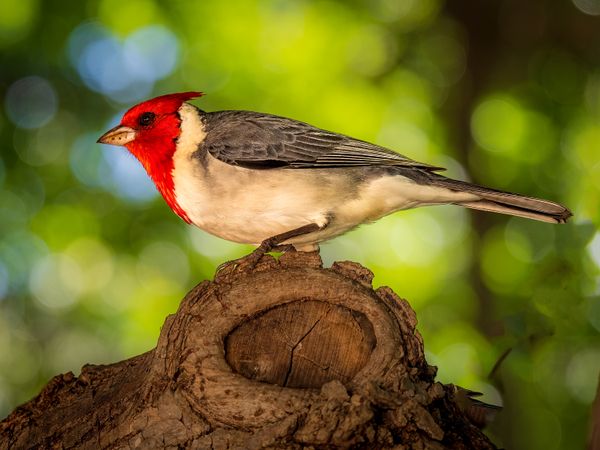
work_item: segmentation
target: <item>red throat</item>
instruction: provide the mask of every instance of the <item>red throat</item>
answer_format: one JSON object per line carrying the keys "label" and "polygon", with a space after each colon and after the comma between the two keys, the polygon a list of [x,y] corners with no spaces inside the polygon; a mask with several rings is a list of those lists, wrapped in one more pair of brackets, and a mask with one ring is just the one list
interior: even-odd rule
{"label": "red throat", "polygon": [[174,139],[165,139],[158,142],[153,142],[150,147],[138,142],[133,142],[128,144],[128,148],[131,153],[137,157],[144,167],[159,191],[171,209],[187,223],[192,223],[187,214],[181,207],[177,201],[175,194],[174,182],[172,174],[174,168],[173,155],[176,150],[176,144]]}
{"label": "red throat", "polygon": [[[178,203],[176,198],[172,173],[174,168],[173,156],[176,150],[176,143],[181,131],[181,119],[177,111],[185,101],[203,95],[199,92],[185,92],[181,93],[164,95],[136,105],[126,112],[120,124],[136,130],[135,139],[125,145],[128,149],[142,164],[171,209],[187,223],[191,222],[188,216]],[[140,122],[141,117],[149,114],[151,118],[148,123]]]}

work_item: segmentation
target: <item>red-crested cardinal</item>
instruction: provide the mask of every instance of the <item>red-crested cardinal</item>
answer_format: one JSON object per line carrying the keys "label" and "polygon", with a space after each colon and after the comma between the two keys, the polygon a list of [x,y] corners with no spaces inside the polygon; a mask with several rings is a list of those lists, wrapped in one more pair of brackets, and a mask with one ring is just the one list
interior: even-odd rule
{"label": "red-crested cardinal", "polygon": [[413,160],[383,147],[343,135],[323,130],[302,122],[273,115],[247,111],[205,112],[185,101],[201,96],[201,92],[187,92],[160,96],[134,106],[125,113],[120,124],[100,137],[99,143],[125,146],[142,164],[171,209],[184,220],[212,234],[231,241],[260,245],[254,253],[258,258],[267,251],[292,245],[299,251],[317,250],[319,243],[345,233],[361,224],[374,221],[393,212],[425,205],[454,204],[469,208],[495,212],[553,223],[564,223],[572,215],[568,209],[554,202],[496,190],[444,177],[436,172],[444,169]]}

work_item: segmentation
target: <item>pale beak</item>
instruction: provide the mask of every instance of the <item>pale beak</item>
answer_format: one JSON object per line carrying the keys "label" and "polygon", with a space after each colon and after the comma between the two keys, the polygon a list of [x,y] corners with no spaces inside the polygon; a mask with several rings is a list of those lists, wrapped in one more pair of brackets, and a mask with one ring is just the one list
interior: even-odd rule
{"label": "pale beak", "polygon": [[118,125],[101,136],[96,142],[106,144],[112,145],[123,146],[130,142],[134,140],[136,136],[135,130],[129,127]]}

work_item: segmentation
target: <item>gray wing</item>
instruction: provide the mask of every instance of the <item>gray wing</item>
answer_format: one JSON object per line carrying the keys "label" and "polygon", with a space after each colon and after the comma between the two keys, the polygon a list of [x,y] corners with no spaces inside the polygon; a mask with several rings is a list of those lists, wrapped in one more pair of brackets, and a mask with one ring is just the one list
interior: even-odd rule
{"label": "gray wing", "polygon": [[435,171],[444,169],[415,161],[388,149],[346,136],[326,131],[301,122],[277,116],[245,111],[222,111],[203,115],[207,135],[201,147],[218,159],[229,164],[248,168],[263,169],[278,167],[297,168],[325,168],[371,166],[395,166],[424,169],[428,171]]}

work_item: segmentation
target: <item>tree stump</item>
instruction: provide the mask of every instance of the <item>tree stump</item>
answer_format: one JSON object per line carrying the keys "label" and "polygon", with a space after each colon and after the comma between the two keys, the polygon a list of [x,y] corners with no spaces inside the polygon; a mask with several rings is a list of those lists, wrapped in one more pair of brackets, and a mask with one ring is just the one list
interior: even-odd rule
{"label": "tree stump", "polygon": [[108,366],[84,365],[79,378],[70,373],[54,377],[36,398],[18,408],[0,424],[1,448],[70,448],[93,449],[103,448],[278,449],[322,448],[473,449],[495,448],[458,405],[454,387],[434,382],[435,368],[427,365],[414,311],[387,287],[372,290],[372,273],[356,263],[340,262],[325,270],[317,253],[286,253],[278,260],[266,255],[253,270],[230,266],[218,273],[214,281],[201,283],[184,298],[177,313],[166,319],[156,348],[142,355]]}

